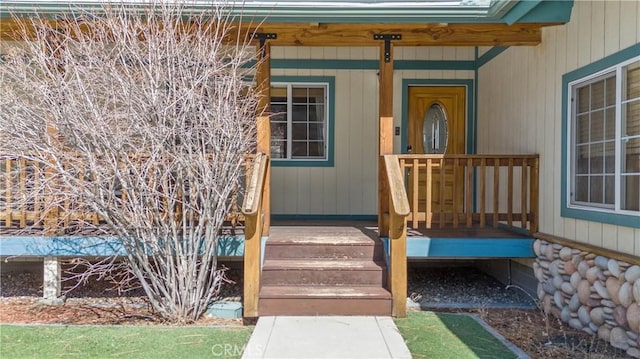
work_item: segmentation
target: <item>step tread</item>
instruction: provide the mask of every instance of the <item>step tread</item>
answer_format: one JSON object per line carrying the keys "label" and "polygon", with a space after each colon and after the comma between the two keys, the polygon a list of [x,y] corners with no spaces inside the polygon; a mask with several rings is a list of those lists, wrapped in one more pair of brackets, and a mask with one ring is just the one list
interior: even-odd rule
{"label": "step tread", "polygon": [[336,245],[365,246],[370,246],[381,245],[380,241],[368,237],[358,236],[341,236],[323,235],[301,236],[297,235],[287,236],[282,235],[278,236],[272,236],[267,241],[267,245],[329,245],[327,246]]}
{"label": "step tread", "polygon": [[298,270],[302,269],[307,270],[374,270],[378,271],[383,269],[383,264],[368,260],[346,259],[335,259],[301,258],[297,258],[293,259],[266,259],[263,266],[263,270]]}
{"label": "step tread", "polygon": [[382,287],[372,286],[360,286],[356,287],[336,286],[263,286],[260,292],[260,299],[275,298],[285,298],[318,299],[327,298],[346,299],[350,298],[371,299],[391,299],[391,293]]}

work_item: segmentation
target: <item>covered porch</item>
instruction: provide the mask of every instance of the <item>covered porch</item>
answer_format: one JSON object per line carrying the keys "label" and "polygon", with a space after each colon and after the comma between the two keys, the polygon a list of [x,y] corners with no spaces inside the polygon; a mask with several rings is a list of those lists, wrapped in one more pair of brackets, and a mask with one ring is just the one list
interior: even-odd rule
{"label": "covered porch", "polygon": [[[542,42],[542,28],[568,21],[572,3],[543,1],[526,2],[506,1],[500,13],[461,13],[452,8],[448,18],[425,7],[422,12],[409,9],[388,19],[381,19],[384,9],[368,14],[365,7],[358,9],[361,13],[344,13],[337,9],[322,9],[324,16],[282,12],[277,13],[262,23],[241,23],[237,28],[241,33],[252,35],[260,58],[254,81],[263,94],[261,107],[269,110],[271,99],[270,86],[276,63],[272,57],[272,51],[299,47],[375,48],[378,59],[367,61],[365,68],[376,72],[377,83],[376,112],[373,116],[376,127],[373,176],[377,207],[371,219],[377,221],[363,225],[353,222],[346,226],[358,230],[344,234],[335,223],[322,222],[320,226],[289,226],[288,233],[303,239],[321,228],[325,239],[332,237],[367,238],[382,245],[383,272],[386,278],[376,285],[390,293],[388,315],[406,316],[406,263],[408,258],[458,258],[533,257],[532,241],[538,225],[539,157],[534,154],[476,154],[474,145],[475,101],[466,103],[464,131],[468,140],[462,152],[439,154],[408,154],[400,140],[397,110],[405,111],[406,104],[399,101],[395,83],[404,79],[396,73],[403,68],[418,69],[425,65],[448,69],[447,60],[395,60],[394,51],[398,48],[462,47],[474,50],[474,59],[456,64],[475,75],[467,89],[477,88],[477,68],[508,46],[534,46]],[[267,244],[286,236],[281,227],[272,225],[273,173],[271,119],[266,115],[258,118],[257,156],[248,157],[245,192],[238,197],[237,209],[229,218],[230,224],[241,230],[240,243],[231,256],[241,256],[244,263],[244,317],[262,316],[260,291],[264,286],[264,258]],[[54,238],[70,223],[59,218],[78,218],[99,224],[100,220],[95,214],[77,211],[72,204],[62,204],[57,211],[42,213],[37,203],[49,201],[44,195],[31,206],[15,206],[15,200],[29,189],[29,164],[8,154],[0,162],[0,171],[6,175],[1,184],[4,196],[0,202],[0,224],[7,244],[16,230],[35,225],[39,236]],[[329,59],[330,65],[345,71],[362,66],[358,60]],[[316,63],[305,63],[279,58],[281,67],[316,69]],[[9,20],[0,23],[2,39],[10,39],[18,24]],[[29,255],[28,250],[38,245],[25,245],[21,254],[9,254],[4,246],[2,255]],[[349,166],[356,166],[361,159],[349,160]],[[46,256],[64,255],[50,250]]]}

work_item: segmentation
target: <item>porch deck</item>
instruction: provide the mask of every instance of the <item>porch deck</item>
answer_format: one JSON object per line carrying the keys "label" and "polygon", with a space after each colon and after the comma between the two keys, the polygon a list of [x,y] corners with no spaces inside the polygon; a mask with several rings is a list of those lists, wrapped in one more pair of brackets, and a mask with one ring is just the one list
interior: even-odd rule
{"label": "porch deck", "polygon": [[[411,259],[426,258],[466,258],[533,257],[533,236],[505,228],[481,227],[477,226],[470,228],[457,228],[407,229],[407,257]],[[13,228],[0,228],[0,256],[96,256],[117,254],[118,241],[114,240],[111,244],[98,240],[95,232],[77,233],[72,237],[43,235],[43,231],[37,229],[29,230]],[[281,240],[304,238],[308,241],[321,242],[341,240],[378,240],[378,227],[376,221],[356,220],[273,220],[269,237]],[[233,230],[229,227],[225,228],[224,235],[220,241],[220,255],[230,260],[243,258],[244,250],[244,226],[238,226]],[[387,237],[381,239],[386,243]]]}
{"label": "porch deck", "polygon": [[[407,259],[451,258],[533,258],[533,236],[521,229],[504,227],[494,228],[476,224],[469,228],[465,227],[454,228],[450,226],[443,228],[407,228]],[[379,235],[377,223],[373,221],[357,220],[274,220],[271,225],[270,238],[312,238],[318,241],[327,240],[335,240],[339,238],[364,238],[377,239]],[[382,237],[383,242],[387,244],[388,238]]]}

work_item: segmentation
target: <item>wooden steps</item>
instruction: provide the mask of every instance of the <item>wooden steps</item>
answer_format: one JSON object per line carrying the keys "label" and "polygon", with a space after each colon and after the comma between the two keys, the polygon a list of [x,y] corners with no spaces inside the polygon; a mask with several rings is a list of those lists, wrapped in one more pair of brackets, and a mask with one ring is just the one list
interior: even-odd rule
{"label": "wooden steps", "polygon": [[381,241],[363,235],[345,234],[295,235],[280,235],[272,233],[266,244],[259,303],[259,316],[285,315],[391,315],[391,294],[385,289],[387,278],[387,272],[384,262],[384,253]]}

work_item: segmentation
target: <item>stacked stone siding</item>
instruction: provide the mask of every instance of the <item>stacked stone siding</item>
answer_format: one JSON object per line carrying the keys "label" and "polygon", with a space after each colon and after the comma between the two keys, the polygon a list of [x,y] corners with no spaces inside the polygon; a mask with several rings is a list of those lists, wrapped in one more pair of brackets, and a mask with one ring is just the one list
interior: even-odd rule
{"label": "stacked stone siding", "polygon": [[538,239],[534,243],[536,259],[533,265],[534,274],[538,282],[537,293],[543,310],[559,318],[573,328],[594,334],[617,348],[624,350],[632,357],[640,358],[640,266],[562,245]]}

